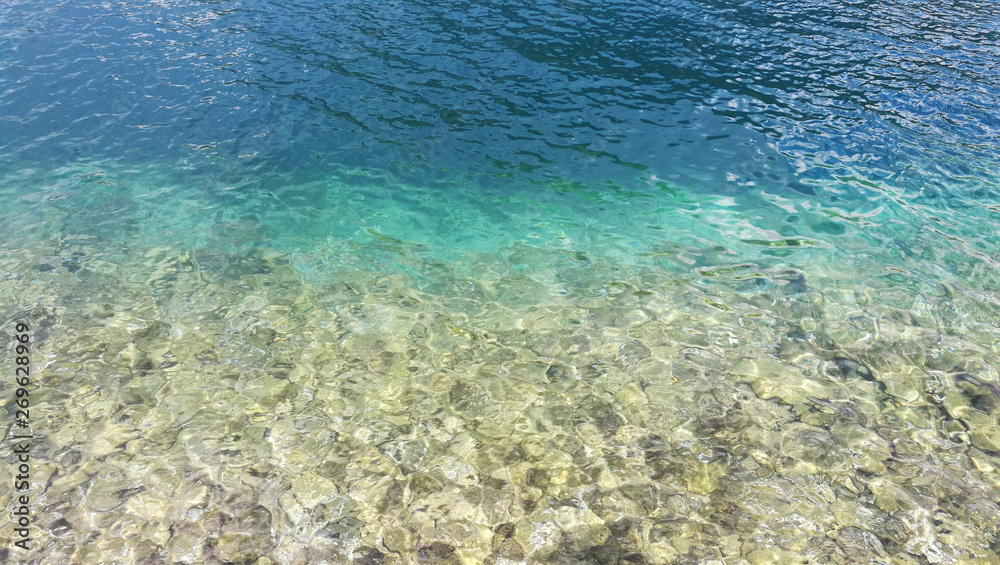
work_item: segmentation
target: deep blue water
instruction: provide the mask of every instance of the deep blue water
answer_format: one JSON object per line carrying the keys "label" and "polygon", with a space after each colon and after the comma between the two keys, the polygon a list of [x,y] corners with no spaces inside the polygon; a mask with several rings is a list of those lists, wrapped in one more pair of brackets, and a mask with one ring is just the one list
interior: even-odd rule
{"label": "deep blue water", "polygon": [[[10,235],[2,245],[7,316],[25,309],[42,319],[53,375],[72,359],[92,363],[75,381],[99,391],[116,391],[122,375],[175,384],[139,394],[153,415],[183,413],[221,393],[217,412],[247,428],[276,409],[256,382],[227,397],[229,372],[209,367],[240,366],[239,375],[295,366],[301,381],[283,392],[289,410],[319,410],[321,424],[361,443],[343,448],[345,461],[367,457],[386,424],[448,412],[461,421],[437,429],[433,440],[412,439],[458,488],[494,488],[524,510],[502,519],[462,518],[484,532],[505,521],[528,558],[553,563],[550,531],[577,539],[582,522],[601,541],[603,530],[587,517],[538,518],[547,499],[588,500],[584,486],[599,483],[604,497],[648,479],[654,489],[666,488],[667,468],[701,468],[706,481],[687,477],[687,495],[720,507],[772,491],[802,500],[813,475],[835,487],[852,471],[832,472],[812,448],[781,445],[786,457],[804,463],[740,467],[739,447],[803,425],[830,431],[832,451],[849,444],[861,494],[836,491],[868,517],[836,528],[801,510],[803,523],[821,524],[774,535],[785,557],[826,555],[778,538],[834,539],[841,545],[832,562],[862,562],[844,528],[870,532],[891,553],[894,549],[930,562],[996,557],[995,505],[964,514],[954,496],[911,482],[886,456],[871,464],[834,413],[891,443],[917,430],[921,461],[952,483],[969,482],[968,499],[990,499],[997,485],[983,478],[1000,467],[1000,2],[615,1],[384,2],[248,1],[68,2],[6,1],[0,6],[0,197]],[[550,462],[569,482],[536,479],[511,462],[508,491],[493,482],[464,482],[461,464],[485,477],[495,459],[477,460],[462,438],[549,438],[551,450],[578,454],[552,437],[587,443],[588,416],[561,417],[565,409],[603,414],[607,455],[675,437],[673,455],[645,446],[646,465],[610,480],[593,463]],[[391,503],[364,509],[381,479],[323,473],[285,454],[301,447],[258,438],[248,448],[177,442],[195,456],[171,465],[184,471],[185,483],[199,468],[231,492],[225,461],[264,460],[276,476],[313,473],[331,481],[357,524],[392,519]],[[737,557],[723,553],[686,553],[656,545],[674,535],[718,548],[727,531],[744,541],[766,538],[704,511],[692,524],[721,524],[725,533],[677,529],[656,522],[670,513],[634,507],[592,512],[610,525],[612,512],[635,526],[607,526],[621,548],[653,563]],[[496,552],[445,527],[390,543],[391,532],[347,525],[335,561],[393,545],[472,563]],[[916,532],[925,509],[974,532],[959,540],[911,532],[910,543],[892,533],[896,519]],[[289,531],[275,520],[267,550],[282,563],[306,554],[313,529],[273,554]],[[550,367],[523,397],[503,394],[490,366],[512,379],[536,365]],[[101,430],[102,411],[67,414],[51,407],[50,435],[65,427]],[[265,498],[313,479],[253,486],[248,496],[277,516],[288,504]],[[122,428],[179,433],[187,420],[118,416]],[[754,520],[779,533],[780,503],[756,501]],[[235,560],[221,551],[165,549],[174,560]],[[476,420],[486,397],[522,422]],[[739,413],[738,389],[754,393],[749,420],[715,413]],[[112,522],[121,511],[142,523],[163,519],[91,505]],[[45,559],[89,560],[60,544]],[[427,388],[426,396],[400,392],[394,378]],[[630,385],[657,407],[633,408]],[[724,474],[709,451],[733,453]],[[84,432],[73,447],[96,461]],[[926,497],[897,503],[886,491]],[[91,392],[63,390],[71,404]]]}
{"label": "deep blue water", "polygon": [[[237,215],[307,207],[315,214],[335,213],[326,187],[317,194],[296,185],[320,181],[385,185],[388,199],[406,199],[398,184],[428,188],[426,216],[455,198],[515,197],[545,202],[560,194],[625,206],[640,198],[659,206],[679,206],[677,194],[738,196],[746,207],[760,191],[862,214],[878,209],[909,224],[937,213],[952,234],[965,238],[963,224],[997,219],[983,209],[996,201],[998,125],[997,8],[996,4],[740,3],[671,2],[442,4],[432,3],[168,3],[157,5],[17,2],[3,7],[2,166],[8,176],[32,172],[155,175]],[[67,206],[103,207],[99,194],[129,197],[133,190],[125,181],[112,190],[75,184]],[[825,234],[779,224],[759,226],[808,238]],[[268,217],[278,239],[294,219]],[[52,180],[45,191],[65,191],[71,187]]]}
{"label": "deep blue water", "polygon": [[450,3],[353,4],[177,3],[150,5],[68,3],[56,6],[21,1],[4,7],[5,103],[11,130],[5,138],[5,156],[22,159],[123,158],[122,146],[148,160],[191,160],[190,148],[217,146],[207,154],[224,159],[258,152],[242,169],[278,167],[282,156],[322,170],[316,159],[350,166],[409,165],[425,176],[543,171],[614,170],[611,164],[630,164],[658,171],[687,162],[675,154],[735,151],[739,143],[773,144],[798,173],[826,180],[844,162],[863,159],[870,170],[901,176],[906,162],[925,162],[927,182],[954,181],[989,168],[997,139],[996,4],[746,3],[725,6],[692,2],[600,4],[551,2],[481,6]]}

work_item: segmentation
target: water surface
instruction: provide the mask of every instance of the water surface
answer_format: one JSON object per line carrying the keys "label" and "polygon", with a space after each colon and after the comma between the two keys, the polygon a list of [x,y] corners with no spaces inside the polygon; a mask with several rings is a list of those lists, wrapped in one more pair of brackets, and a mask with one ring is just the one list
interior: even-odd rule
{"label": "water surface", "polygon": [[1000,114],[1000,6],[993,2],[492,2],[247,2],[6,2],[0,10],[0,188],[8,225],[0,256],[4,319],[29,309],[36,347],[34,490],[38,547],[27,560],[39,563],[998,563],[1000,428],[998,257]]}

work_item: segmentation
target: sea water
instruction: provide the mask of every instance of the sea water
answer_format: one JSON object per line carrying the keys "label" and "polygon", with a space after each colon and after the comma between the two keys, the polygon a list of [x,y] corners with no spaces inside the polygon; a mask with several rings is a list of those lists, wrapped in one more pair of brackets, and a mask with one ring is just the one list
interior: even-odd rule
{"label": "sea water", "polygon": [[[39,563],[491,563],[997,563],[1000,516],[1000,285],[997,226],[1000,219],[1000,6],[994,2],[714,2],[709,0],[277,2],[263,1],[49,2],[13,0],[0,5],[0,192],[6,228],[0,241],[0,312],[13,368],[15,323],[26,323],[31,337],[31,551],[14,546],[16,518],[4,511],[2,559]],[[17,436],[13,377],[3,381],[6,439]],[[16,462],[5,441],[3,482],[14,485]],[[5,488],[0,503],[14,509],[18,493]]]}

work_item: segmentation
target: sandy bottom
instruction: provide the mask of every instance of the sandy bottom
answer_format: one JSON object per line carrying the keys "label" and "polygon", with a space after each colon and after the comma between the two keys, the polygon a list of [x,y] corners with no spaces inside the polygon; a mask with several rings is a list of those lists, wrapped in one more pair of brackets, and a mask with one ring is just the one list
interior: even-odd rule
{"label": "sandy bottom", "polygon": [[[997,315],[987,296],[944,285],[916,293],[879,274],[849,271],[820,252],[808,270],[739,263],[716,248],[673,250],[695,263],[687,274],[646,264],[629,266],[524,242],[443,264],[415,258],[390,237],[321,246],[308,255],[260,247],[144,248],[83,236],[42,242],[3,259],[2,301],[31,307],[38,391],[33,392],[34,480],[38,535],[32,563],[468,563],[999,563],[1000,389],[997,385]],[[369,258],[395,256],[396,269]],[[12,466],[2,466],[0,480],[9,484]]]}

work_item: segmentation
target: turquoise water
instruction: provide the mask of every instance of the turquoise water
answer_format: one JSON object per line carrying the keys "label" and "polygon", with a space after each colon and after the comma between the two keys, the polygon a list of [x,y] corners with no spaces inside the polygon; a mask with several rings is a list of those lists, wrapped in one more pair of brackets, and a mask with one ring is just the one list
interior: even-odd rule
{"label": "turquoise water", "polygon": [[[0,317],[28,320],[33,328],[33,551],[23,555],[6,542],[0,555],[33,563],[726,563],[1000,563],[1000,348],[998,251],[1000,115],[1000,5],[995,3],[567,2],[296,2],[6,3],[0,7],[0,191],[8,227],[0,245]],[[4,540],[13,536],[9,512],[0,519]],[[4,395],[8,423],[14,419],[13,393]]]}

